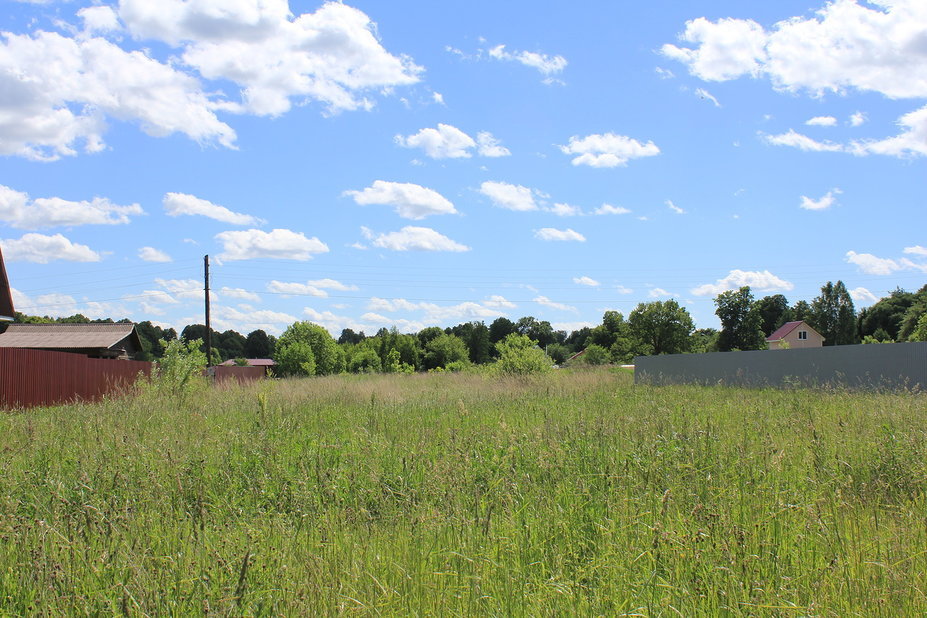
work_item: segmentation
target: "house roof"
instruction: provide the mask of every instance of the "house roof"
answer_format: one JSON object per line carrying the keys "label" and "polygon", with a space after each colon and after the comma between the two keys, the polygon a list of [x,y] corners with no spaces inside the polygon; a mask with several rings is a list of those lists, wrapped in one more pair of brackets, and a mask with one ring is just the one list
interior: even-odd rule
{"label": "house roof", "polygon": [[0,319],[6,318],[9,319],[14,317],[14,310],[10,287],[3,260],[2,251],[0,251]]}
{"label": "house roof", "polygon": [[[247,366],[260,366],[262,367],[275,366],[275,361],[271,359],[245,359],[247,363]],[[230,359],[220,364],[226,366],[232,366],[236,364],[235,359]]]}
{"label": "house roof", "polygon": [[766,338],[766,341],[770,342],[782,340],[789,334],[801,325],[804,325],[805,328],[814,332],[820,336],[818,332],[805,322],[800,320],[801,321],[792,321],[786,323]]}
{"label": "house roof", "polygon": [[137,350],[143,349],[134,323],[89,323],[67,324],[13,324],[9,325],[6,331],[0,335],[0,347],[12,348],[65,349],[73,349],[110,348],[127,337],[132,337]]}

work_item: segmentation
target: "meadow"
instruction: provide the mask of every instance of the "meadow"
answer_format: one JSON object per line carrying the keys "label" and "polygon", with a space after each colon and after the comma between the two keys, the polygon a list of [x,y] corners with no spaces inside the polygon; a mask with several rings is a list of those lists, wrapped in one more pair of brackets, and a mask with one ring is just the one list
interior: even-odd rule
{"label": "meadow", "polygon": [[923,394],[634,386],[631,374],[618,369],[562,370],[541,378],[511,379],[470,374],[362,375],[271,381],[245,387],[198,389],[181,398],[148,390],[102,403],[39,409],[0,415],[0,612],[7,615],[389,615],[878,616],[927,615],[927,400]]}

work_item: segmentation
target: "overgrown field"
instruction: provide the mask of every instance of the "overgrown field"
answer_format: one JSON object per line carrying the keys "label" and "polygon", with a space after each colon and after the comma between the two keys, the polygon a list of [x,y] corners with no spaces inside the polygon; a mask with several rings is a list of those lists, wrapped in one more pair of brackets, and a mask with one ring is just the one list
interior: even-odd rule
{"label": "overgrown field", "polygon": [[125,400],[16,413],[0,416],[0,612],[9,614],[250,615],[677,615],[888,616],[927,615],[927,402],[923,394],[872,394],[691,387],[634,387],[627,372],[557,372],[539,382],[458,374],[329,377],[196,392],[183,401],[160,398],[152,391]]}

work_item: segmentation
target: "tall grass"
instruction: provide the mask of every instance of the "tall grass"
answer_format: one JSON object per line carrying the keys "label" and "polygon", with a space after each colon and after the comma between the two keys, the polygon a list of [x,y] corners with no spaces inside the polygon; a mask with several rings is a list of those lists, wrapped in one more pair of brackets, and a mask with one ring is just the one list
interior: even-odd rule
{"label": "tall grass", "polygon": [[556,373],[539,381],[454,374],[399,376],[341,376],[199,391],[177,405],[147,392],[130,399],[29,411],[0,417],[0,607],[9,614],[486,615],[704,615],[887,616],[927,614],[927,408],[923,395],[758,390],[694,387],[634,387],[628,373],[600,370]]}

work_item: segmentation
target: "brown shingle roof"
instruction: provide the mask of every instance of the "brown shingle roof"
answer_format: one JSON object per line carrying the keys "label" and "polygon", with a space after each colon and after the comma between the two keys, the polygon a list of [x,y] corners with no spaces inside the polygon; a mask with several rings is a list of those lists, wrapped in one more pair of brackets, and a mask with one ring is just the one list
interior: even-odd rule
{"label": "brown shingle roof", "polygon": [[109,348],[128,336],[133,336],[137,348],[141,351],[141,344],[135,329],[135,324],[129,323],[49,324],[14,324],[9,325],[6,331],[0,335],[0,347],[15,348],[35,348],[70,349]]}

